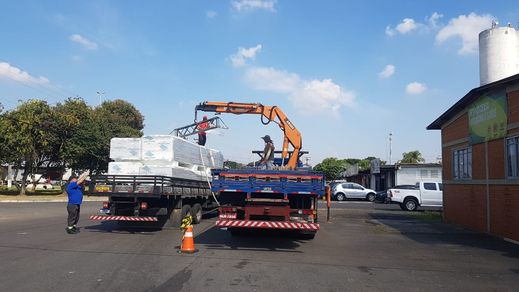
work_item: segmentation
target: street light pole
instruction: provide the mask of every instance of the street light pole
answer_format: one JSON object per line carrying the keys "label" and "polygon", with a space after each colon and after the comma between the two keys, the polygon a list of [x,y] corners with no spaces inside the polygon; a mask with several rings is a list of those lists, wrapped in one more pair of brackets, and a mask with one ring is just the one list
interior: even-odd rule
{"label": "street light pole", "polygon": [[97,93],[99,101],[99,106],[101,106],[102,102],[102,97],[105,93],[106,92],[101,92],[97,91]]}
{"label": "street light pole", "polygon": [[392,134],[390,131],[389,136],[389,163],[391,166],[392,162]]}

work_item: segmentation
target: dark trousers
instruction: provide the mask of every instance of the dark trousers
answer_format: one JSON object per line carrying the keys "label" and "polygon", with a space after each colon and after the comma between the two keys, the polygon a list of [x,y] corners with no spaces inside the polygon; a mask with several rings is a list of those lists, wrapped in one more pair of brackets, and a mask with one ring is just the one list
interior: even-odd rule
{"label": "dark trousers", "polygon": [[76,204],[67,204],[68,217],[67,222],[68,226],[73,226],[77,224],[79,219],[80,213],[80,205]]}
{"label": "dark trousers", "polygon": [[202,146],[205,146],[206,142],[207,139],[205,134],[199,134],[198,137],[198,144]]}

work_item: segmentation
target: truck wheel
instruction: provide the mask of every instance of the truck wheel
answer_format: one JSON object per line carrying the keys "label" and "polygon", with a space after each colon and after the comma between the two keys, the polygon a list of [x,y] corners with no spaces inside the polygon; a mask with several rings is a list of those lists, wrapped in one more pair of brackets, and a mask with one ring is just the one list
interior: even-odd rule
{"label": "truck wheel", "polygon": [[403,203],[399,203],[399,205],[401,209],[401,210],[405,211],[406,209],[405,210],[405,205]]}
{"label": "truck wheel", "polygon": [[202,220],[202,208],[200,204],[199,203],[195,203],[197,204],[194,204],[190,211],[191,215],[193,219],[193,223],[195,224],[199,224]]}
{"label": "truck wheel", "polygon": [[180,209],[173,209],[171,212],[169,219],[167,223],[167,226],[172,227],[180,227],[182,219],[187,215],[190,213],[190,207],[189,205],[185,205]]}
{"label": "truck wheel", "polygon": [[300,238],[305,240],[309,240],[314,239],[314,238],[316,234],[316,232],[303,232],[301,233],[300,234]]}
{"label": "truck wheel", "polygon": [[340,201],[344,201],[346,198],[344,194],[340,193],[336,195],[337,200]]}
{"label": "truck wheel", "polygon": [[191,207],[192,206],[187,205],[183,205],[181,209],[181,219],[183,219],[188,215],[190,215]]}
{"label": "truck wheel", "polygon": [[374,202],[375,200],[375,194],[371,193],[369,193],[366,198],[369,202]]}
{"label": "truck wheel", "polygon": [[404,201],[404,207],[406,211],[415,211],[417,209],[418,205],[417,199],[409,198]]}

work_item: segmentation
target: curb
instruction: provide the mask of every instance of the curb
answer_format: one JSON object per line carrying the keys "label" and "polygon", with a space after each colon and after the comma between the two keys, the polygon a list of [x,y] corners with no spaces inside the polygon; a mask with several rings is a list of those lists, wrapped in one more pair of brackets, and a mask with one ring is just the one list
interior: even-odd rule
{"label": "curb", "polygon": [[[3,203],[47,203],[47,202],[51,203],[64,202],[68,202],[68,199],[52,199],[48,200],[0,200],[0,204]],[[89,199],[84,199],[83,202],[101,202],[107,200],[106,198],[87,198]]]}

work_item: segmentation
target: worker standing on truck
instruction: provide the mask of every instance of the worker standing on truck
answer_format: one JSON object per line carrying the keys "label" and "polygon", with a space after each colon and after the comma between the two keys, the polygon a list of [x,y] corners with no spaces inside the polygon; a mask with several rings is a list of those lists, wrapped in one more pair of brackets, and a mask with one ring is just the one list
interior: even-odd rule
{"label": "worker standing on truck", "polygon": [[82,203],[83,197],[83,183],[84,183],[89,172],[85,172],[78,178],[74,176],[70,177],[66,190],[68,197],[67,211],[68,213],[66,233],[70,234],[74,234],[79,233],[79,229],[77,225],[79,219],[80,211],[80,207]]}
{"label": "worker standing on truck", "polygon": [[269,135],[265,135],[264,137],[260,137],[264,140],[265,144],[265,148],[264,148],[262,160],[260,161],[260,165],[264,165],[265,170],[266,169],[272,169],[273,167],[274,151],[275,149],[274,144]]}
{"label": "worker standing on truck", "polygon": [[207,120],[207,116],[203,116],[203,121],[199,123],[197,127],[198,127],[199,131],[198,136],[198,144],[202,146],[205,146],[207,138],[206,135],[206,130],[209,128],[209,124]]}

